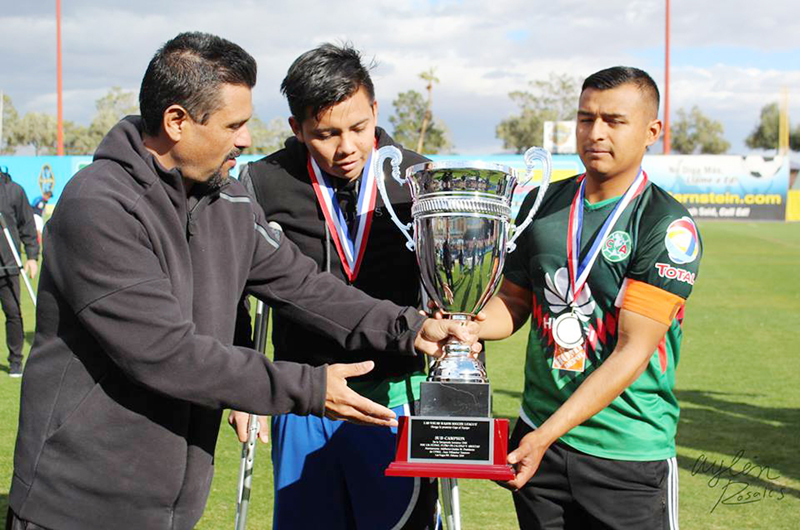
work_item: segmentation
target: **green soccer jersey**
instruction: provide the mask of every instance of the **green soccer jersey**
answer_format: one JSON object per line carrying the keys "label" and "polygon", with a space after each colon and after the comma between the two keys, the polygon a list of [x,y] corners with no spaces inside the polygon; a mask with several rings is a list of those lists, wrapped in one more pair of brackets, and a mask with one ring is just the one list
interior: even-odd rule
{"label": "green soccer jersey", "polygon": [[[686,209],[659,187],[649,182],[624,210],[608,234],[577,301],[573,302],[567,263],[567,238],[570,208],[578,190],[579,178],[574,177],[551,185],[532,223],[518,240],[518,248],[507,257],[505,278],[533,293],[531,328],[526,355],[525,378],[521,417],[534,427],[540,425],[562,405],[578,387],[613,351],[617,341],[617,321],[623,292],[630,280],[644,282],[686,299],[695,281],[701,256],[701,241],[695,225]],[[675,370],[679,357],[683,312],[681,308],[654,354],[645,372],[607,407],[561,437],[561,441],[587,454],[618,460],[659,460],[675,456],[675,438],[679,409],[673,390]],[[551,331],[553,320],[571,310],[581,318],[586,333],[587,355],[585,371],[575,372],[552,368],[555,345]],[[584,201],[580,259],[584,258],[609,215],[619,201],[620,197],[594,204]],[[518,218],[524,219],[535,201],[536,189],[523,202]]]}
{"label": "green soccer jersey", "polygon": [[426,373],[419,371],[409,375],[397,376],[390,379],[358,381],[349,381],[348,385],[357,393],[389,408],[393,408],[401,405],[410,404],[419,399],[420,385],[427,377]]}

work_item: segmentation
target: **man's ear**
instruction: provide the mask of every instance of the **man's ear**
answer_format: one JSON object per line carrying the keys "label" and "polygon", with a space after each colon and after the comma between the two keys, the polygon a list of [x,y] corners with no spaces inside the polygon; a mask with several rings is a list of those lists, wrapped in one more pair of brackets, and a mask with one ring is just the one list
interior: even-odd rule
{"label": "man's ear", "polygon": [[372,109],[375,122],[377,125],[378,115],[378,110],[379,108],[377,99],[373,101],[372,105]]}
{"label": "man's ear", "polygon": [[650,122],[648,126],[646,147],[653,145],[659,138],[661,134],[663,125],[661,120],[655,119]]}
{"label": "man's ear", "polygon": [[293,116],[291,116],[288,121],[291,129],[297,139],[302,143],[304,143],[302,127],[300,122]]}
{"label": "man's ear", "polygon": [[176,104],[168,107],[163,113],[162,126],[167,136],[174,142],[179,141],[184,133],[184,129],[191,118],[186,110],[181,106]]}

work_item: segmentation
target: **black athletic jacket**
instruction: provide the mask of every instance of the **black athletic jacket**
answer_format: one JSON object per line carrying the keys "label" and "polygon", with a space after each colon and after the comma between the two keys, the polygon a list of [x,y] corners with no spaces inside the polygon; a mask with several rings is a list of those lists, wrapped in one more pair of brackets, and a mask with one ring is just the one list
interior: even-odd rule
{"label": "black athletic jacket", "polygon": [[[21,186],[13,181],[8,174],[0,171],[0,212],[4,217],[18,253],[21,240],[25,248],[25,256],[20,255],[23,262],[27,259],[38,260],[39,247],[32,209],[28,203],[27,197]],[[19,268],[14,258],[5,235],[0,232],[0,276],[19,275]]]}
{"label": "black athletic jacket", "polygon": [[[289,138],[284,148],[269,156],[244,166],[239,178],[254,194],[268,221],[279,223],[288,239],[294,242],[304,254],[312,258],[323,271],[330,261],[330,272],[344,283],[349,283],[333,241],[326,234],[326,223],[313,189],[307,168],[308,152],[304,144],[294,138]],[[415,254],[406,248],[404,237],[392,221],[378,193],[367,246],[360,271],[353,285],[373,297],[390,300],[401,305],[418,305],[420,298],[420,280]],[[322,334],[305,329],[301,323],[288,320],[280,312],[274,315],[273,338],[275,360],[294,361],[318,366],[326,363],[351,362],[367,359],[375,360],[376,368],[360,379],[383,379],[389,376],[408,374],[423,368],[422,358],[391,356],[369,349],[347,351],[334,341]],[[390,163],[385,161],[386,186],[395,211],[404,224],[411,220],[411,200],[408,186],[401,186],[390,177]],[[395,144],[402,152],[401,176],[407,167],[428,160],[414,152],[404,149],[379,127],[376,132],[378,147]]]}
{"label": "black athletic jacket", "polygon": [[191,529],[202,515],[212,478],[214,449],[223,408],[265,413],[323,414],[326,369],[285,362],[272,363],[253,350],[231,346],[237,304],[246,289],[307,329],[328,335],[342,347],[392,349],[413,355],[413,339],[423,319],[412,309],[369,298],[327,274],[318,274],[314,263],[277,232],[267,227],[261,212],[240,183],[233,181],[219,191],[187,199],[180,172],[164,170],[142,144],[140,118],[128,117],[111,130],[96,152],[94,162],[69,181],[49,222],[40,284],[36,336],[23,379],[20,419],[9,505],[22,518],[53,529]]}

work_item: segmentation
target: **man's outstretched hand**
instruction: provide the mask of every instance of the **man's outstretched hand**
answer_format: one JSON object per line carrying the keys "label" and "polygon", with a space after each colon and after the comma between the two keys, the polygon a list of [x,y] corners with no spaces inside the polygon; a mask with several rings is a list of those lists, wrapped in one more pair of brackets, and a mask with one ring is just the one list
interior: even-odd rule
{"label": "man's outstretched hand", "polygon": [[[335,364],[327,366],[327,380],[324,416],[330,419],[345,420],[356,424],[387,426],[393,427],[397,425],[396,415],[389,409],[358,394],[348,387],[346,379],[366,374],[374,368],[374,361],[365,361],[360,363],[344,364]],[[481,317],[480,313],[476,321],[459,321],[439,318],[430,318],[425,321],[415,340],[415,349],[430,356],[439,357],[443,354],[443,347],[449,339],[454,338],[471,345],[472,353],[477,356],[482,346],[477,342]],[[247,413],[231,412],[228,422],[234,427],[241,441],[247,440]],[[259,437],[263,442],[268,442],[268,434],[266,418],[262,417],[260,424]]]}
{"label": "man's outstretched hand", "polygon": [[373,360],[350,364],[335,364],[327,366],[327,382],[325,404],[325,417],[336,420],[344,420],[359,424],[385,426],[393,427],[397,425],[396,416],[391,410],[372,401],[358,394],[349,388],[347,384],[347,378],[360,376],[369,372],[374,368]]}

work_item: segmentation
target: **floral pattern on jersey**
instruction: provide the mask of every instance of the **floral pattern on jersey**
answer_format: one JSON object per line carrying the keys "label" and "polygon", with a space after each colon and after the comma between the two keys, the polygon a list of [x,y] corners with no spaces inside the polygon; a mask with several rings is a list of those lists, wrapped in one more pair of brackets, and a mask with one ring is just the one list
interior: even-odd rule
{"label": "floral pattern on jersey", "polygon": [[578,295],[577,299],[574,299],[573,292],[570,286],[568,269],[566,267],[562,267],[555,272],[552,280],[548,272],[545,275],[545,287],[544,291],[546,300],[552,312],[557,315],[569,310],[574,309],[576,314],[584,323],[588,322],[595,309],[596,305],[591,293],[590,287],[586,283]]}

